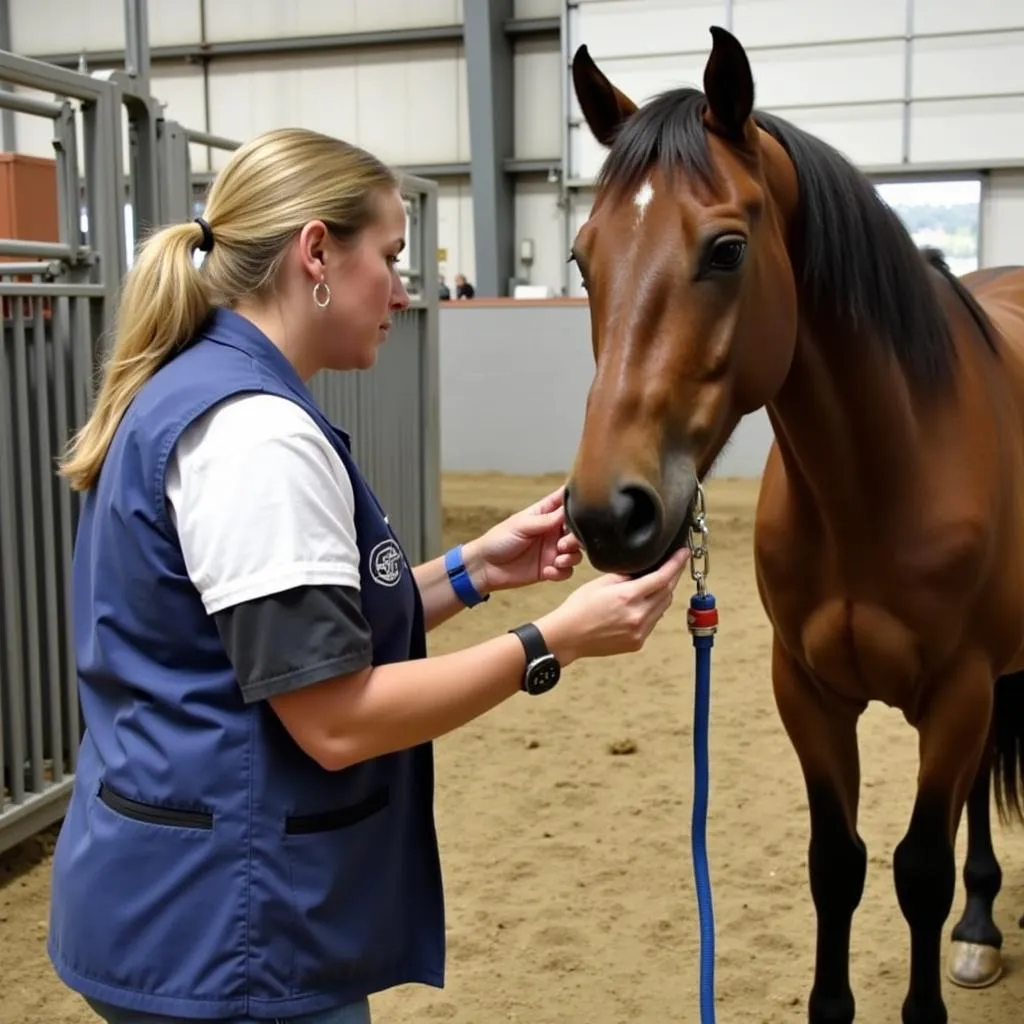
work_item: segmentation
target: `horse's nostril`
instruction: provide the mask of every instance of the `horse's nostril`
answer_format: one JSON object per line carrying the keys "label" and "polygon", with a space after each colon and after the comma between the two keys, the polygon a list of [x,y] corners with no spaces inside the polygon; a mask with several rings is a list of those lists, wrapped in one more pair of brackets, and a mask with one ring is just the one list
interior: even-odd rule
{"label": "horse's nostril", "polygon": [[567,525],[578,538],[592,564],[603,571],[629,572],[647,566],[652,558],[652,549],[659,546],[663,523],[663,510],[657,493],[645,484],[630,483],[601,493],[601,500],[594,502],[580,499],[580,491],[570,485],[566,489],[564,501]]}
{"label": "horse's nostril", "polygon": [[648,488],[634,485],[621,488],[616,495],[614,502],[618,531],[622,542],[627,549],[634,551],[642,549],[654,539],[660,528],[660,512],[656,499]]}
{"label": "horse's nostril", "polygon": [[582,545],[583,541],[573,518],[573,504],[571,486],[567,484],[564,489],[563,494],[563,505],[566,528],[580,540]]}

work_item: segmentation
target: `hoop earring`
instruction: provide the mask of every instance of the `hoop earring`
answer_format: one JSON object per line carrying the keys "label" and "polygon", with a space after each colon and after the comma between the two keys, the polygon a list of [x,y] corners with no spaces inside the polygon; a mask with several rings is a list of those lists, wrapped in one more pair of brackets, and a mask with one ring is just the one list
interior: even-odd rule
{"label": "hoop earring", "polygon": [[[331,299],[331,290],[325,281],[321,280],[314,286],[313,293],[313,300],[319,309],[326,309],[330,303]],[[321,299],[321,290],[326,293],[324,298]]]}

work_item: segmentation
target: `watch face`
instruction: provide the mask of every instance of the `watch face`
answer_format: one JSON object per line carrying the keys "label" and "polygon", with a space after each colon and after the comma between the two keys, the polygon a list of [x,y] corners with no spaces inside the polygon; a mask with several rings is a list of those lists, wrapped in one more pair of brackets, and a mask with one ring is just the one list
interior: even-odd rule
{"label": "watch face", "polygon": [[560,665],[553,655],[547,655],[531,663],[527,670],[526,681],[526,687],[530,693],[535,694],[543,693],[551,689],[560,679]]}

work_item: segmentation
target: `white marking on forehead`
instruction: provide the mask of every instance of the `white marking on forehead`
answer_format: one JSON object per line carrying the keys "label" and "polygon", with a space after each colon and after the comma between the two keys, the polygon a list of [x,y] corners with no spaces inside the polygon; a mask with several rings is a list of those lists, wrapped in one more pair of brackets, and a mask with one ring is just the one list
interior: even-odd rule
{"label": "white marking on forehead", "polygon": [[653,188],[649,180],[646,180],[634,196],[634,203],[637,209],[637,220],[639,221],[643,216],[654,195]]}

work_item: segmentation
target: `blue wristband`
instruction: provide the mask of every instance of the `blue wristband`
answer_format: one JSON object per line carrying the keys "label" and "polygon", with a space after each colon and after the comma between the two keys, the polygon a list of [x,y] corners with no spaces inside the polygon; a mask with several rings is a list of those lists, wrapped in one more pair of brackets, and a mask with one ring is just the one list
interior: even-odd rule
{"label": "blue wristband", "polygon": [[462,557],[462,545],[458,545],[445,553],[444,564],[451,584],[457,596],[466,607],[471,607],[488,600],[490,595],[481,596],[474,585],[465,567]]}

